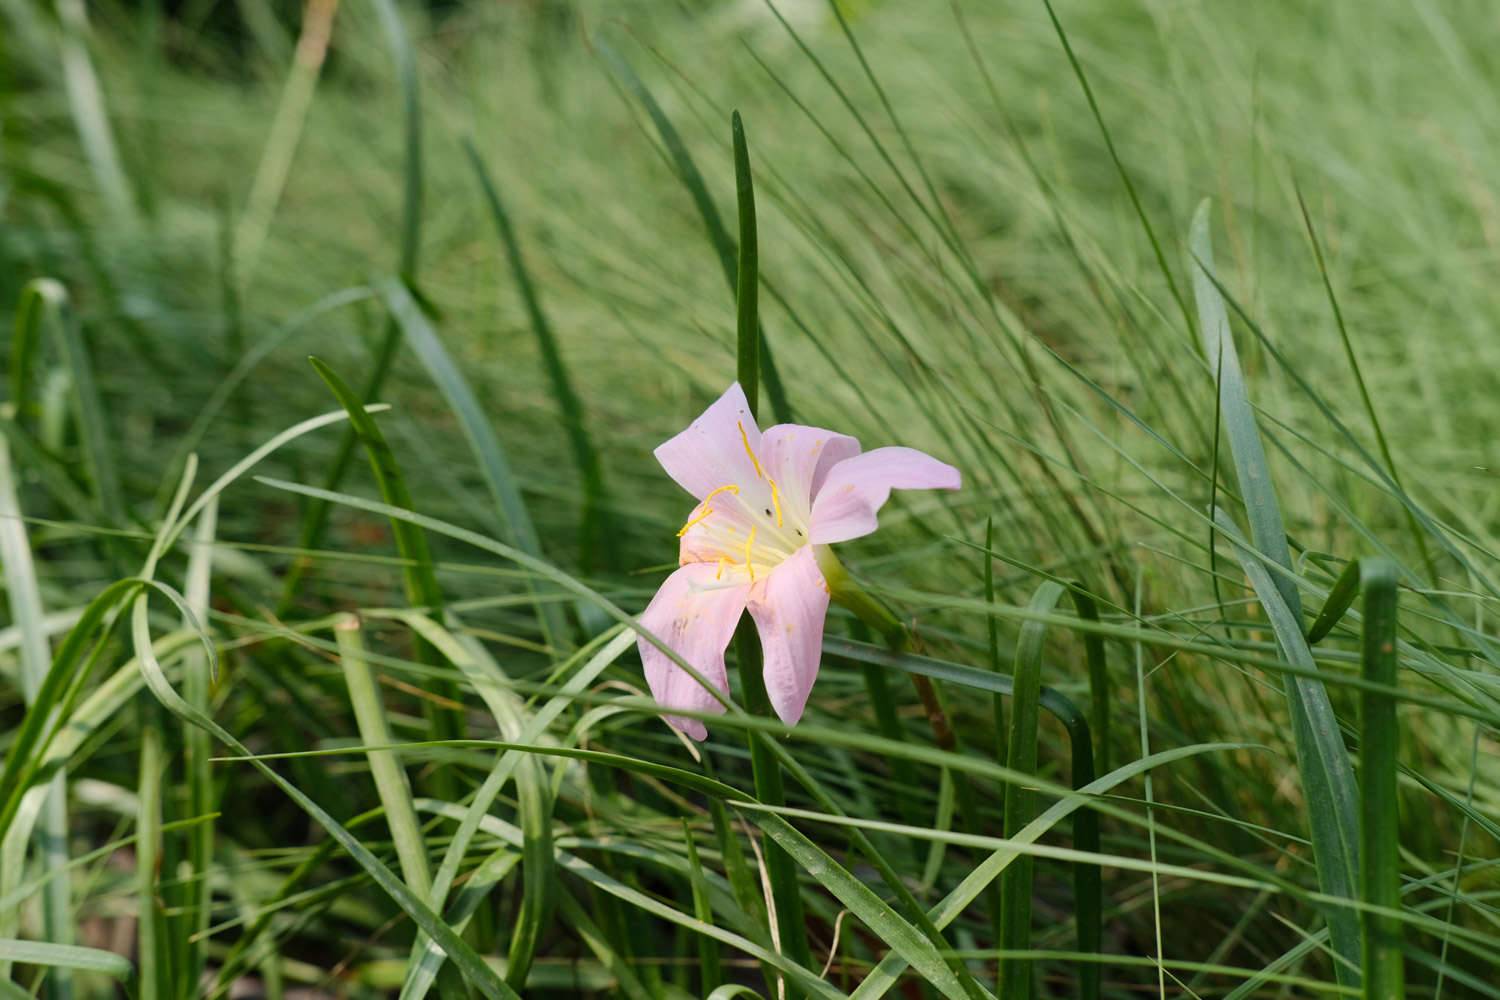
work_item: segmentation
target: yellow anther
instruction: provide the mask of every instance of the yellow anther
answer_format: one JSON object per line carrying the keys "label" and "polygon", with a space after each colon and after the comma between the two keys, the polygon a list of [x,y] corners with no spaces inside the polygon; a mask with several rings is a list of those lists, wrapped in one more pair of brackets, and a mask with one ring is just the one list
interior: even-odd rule
{"label": "yellow anther", "polygon": [[752,526],[747,537],[744,550],[745,554],[745,562],[752,584],[755,580],[755,576],[753,566],[751,559],[751,553],[756,532],[756,527]]}
{"label": "yellow anther", "polygon": [[748,442],[748,437],[742,422],[737,422],[743,445],[746,452],[753,464],[757,477],[764,479],[766,477],[756,455],[755,455]]}
{"label": "yellow anther", "polygon": [[719,494],[727,492],[738,495],[740,491],[739,486],[734,484],[727,484],[711,491],[704,498],[702,503],[706,504]]}
{"label": "yellow anther", "polygon": [[777,527],[783,527],[783,517],[782,508],[779,499],[779,491],[775,480],[767,478],[771,488],[771,496],[774,508]]}
{"label": "yellow anther", "polygon": [[693,527],[706,519],[713,513],[713,509],[705,506],[702,513],[690,519],[677,533],[677,537],[681,538]]}

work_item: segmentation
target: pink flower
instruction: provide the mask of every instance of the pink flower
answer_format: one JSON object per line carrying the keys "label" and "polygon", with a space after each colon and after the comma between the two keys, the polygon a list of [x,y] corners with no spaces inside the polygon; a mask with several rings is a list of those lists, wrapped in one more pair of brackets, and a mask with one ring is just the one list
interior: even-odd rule
{"label": "pink flower", "polygon": [[[855,438],[814,427],[783,423],[760,432],[737,382],[685,430],[656,449],[655,456],[669,475],[699,501],[680,532],[680,567],[665,580],[639,622],[722,691],[728,691],[724,652],[746,608],[756,623],[764,653],[764,678],[770,701],[780,719],[789,725],[799,721],[819,668],[823,628],[830,597],[814,548],[867,535],[877,528],[876,514],[893,489],[960,488],[959,471],[911,448],[887,447],[864,453]],[[724,708],[693,678],[647,639],[637,640],[651,693],[662,707],[721,713]],[[708,734],[701,721],[669,715],[665,721],[697,740]]]}

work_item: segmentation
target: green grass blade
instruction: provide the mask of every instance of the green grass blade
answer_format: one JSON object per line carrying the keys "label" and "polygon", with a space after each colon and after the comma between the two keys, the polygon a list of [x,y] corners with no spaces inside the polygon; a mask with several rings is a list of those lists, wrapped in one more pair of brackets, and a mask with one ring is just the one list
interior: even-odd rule
{"label": "green grass blade", "polygon": [[[178,985],[180,994],[191,997],[202,977],[207,959],[206,933],[211,921],[212,882],[211,875],[216,829],[212,821],[198,822],[187,831],[189,880],[186,908],[179,922],[188,956]],[[207,504],[199,515],[188,562],[184,595],[197,621],[209,620],[212,562],[217,525],[218,504],[216,499]],[[215,811],[215,796],[210,762],[211,748],[207,732],[191,726],[183,735],[183,757],[186,776],[188,819],[200,819]],[[183,675],[184,698],[207,716],[211,711],[211,681],[206,660],[191,654]]]}
{"label": "green grass blade", "polygon": [[[251,764],[273,784],[286,794],[337,842],[369,876],[414,922],[443,948],[473,986],[491,1000],[516,1000],[517,996],[467,943],[396,876],[355,836],[298,787],[258,759]],[[134,601],[131,624],[136,651],[145,684],[164,707],[184,721],[205,729],[237,754],[249,756],[248,748],[212,719],[193,709],[171,686],[151,646],[146,599],[143,594]],[[187,604],[162,584],[154,583],[150,586],[171,598],[185,614]]]}
{"label": "green grass blade", "polygon": [[768,836],[865,924],[883,942],[899,954],[944,996],[956,1000],[966,1000],[968,994],[931,941],[881,900],[871,889],[777,814],[752,810],[752,817]]}
{"label": "green grass blade", "polygon": [[[738,260],[735,272],[737,380],[746,396],[752,419],[757,421],[763,350],[758,319],[759,276],[754,193],[747,145],[741,120],[737,112],[731,118],[736,173],[740,231]],[[765,861],[775,919],[773,938],[793,962],[808,968],[812,963],[799,881],[793,859],[777,842],[765,843]],[[747,616],[742,616],[733,638],[747,710],[756,715],[773,715],[764,679],[762,649],[755,625]],[[757,797],[764,803],[780,806],[786,803],[784,781],[779,763],[764,740],[751,733],[749,747]],[[792,983],[781,988],[793,1000],[802,995]]]}
{"label": "green grass blade", "polygon": [[[434,908],[440,907],[459,872],[459,868],[484,816],[513,775],[529,786],[526,793],[528,810],[544,805],[543,773],[528,756],[508,751],[500,756],[486,781],[473,796],[434,879],[432,900]],[[486,659],[472,655],[473,647],[465,644],[431,620],[419,615],[406,615],[402,617],[466,674],[495,717],[498,726],[509,732],[521,714],[513,703],[514,695],[498,682],[503,679]],[[588,658],[547,703],[525,719],[517,740],[532,743],[557,719],[579,693],[586,689],[634,643],[634,635],[628,629],[600,637],[574,655],[577,659]],[[401,1000],[423,1000],[445,958],[441,951],[418,942],[413,951],[421,955],[414,959],[402,989]],[[550,834],[550,827],[537,830],[536,841]]]}
{"label": "green grass blade", "polygon": [[[694,915],[697,919],[707,924],[713,924],[713,914],[697,849],[695,833],[690,823],[683,819],[683,838],[687,848]],[[718,946],[711,938],[701,937],[699,941],[699,991],[707,995],[719,987],[724,980]]]}
{"label": "green grass blade", "polygon": [[[399,465],[374,416],[364,410],[355,395],[336,373],[316,357],[309,362],[348,413],[353,432],[365,450],[380,494],[386,502],[406,509],[414,506]],[[411,606],[440,615],[445,601],[436,576],[426,533],[420,528],[407,522],[392,520],[391,527],[398,551],[403,560],[403,575],[407,600]],[[464,728],[461,710],[441,707],[429,701],[427,709],[434,730],[442,738],[462,739]],[[459,692],[450,684],[438,681],[435,691],[441,699],[451,703],[459,701]],[[416,651],[423,662],[432,660],[427,649],[420,643]]]}
{"label": "green grass blade", "polygon": [[[630,64],[613,46],[601,38],[595,38],[594,44],[616,76],[644,107],[665,147],[678,177],[687,189],[719,259],[723,273],[732,293],[738,294],[740,278],[736,249],[702,176],[671,120]],[[771,409],[777,420],[784,422],[792,421],[792,413],[776,367],[772,350],[757,319],[760,373],[771,401]],[[737,153],[737,188],[742,222],[745,210],[745,194],[751,191],[747,153],[742,174]],[[738,142],[743,145],[743,129],[738,129]],[[753,214],[753,193],[749,206]]]}
{"label": "green grass blade", "polygon": [[[376,0],[375,6],[399,80],[403,115],[403,193],[397,271],[411,288],[416,285],[423,213],[424,171],[422,153],[422,114],[415,52],[395,0]],[[399,322],[387,322],[361,397],[367,406],[381,394],[400,347],[403,330]],[[314,503],[305,510],[298,546],[306,550],[320,547],[326,529],[329,510],[326,504]],[[324,480],[325,489],[337,491],[348,471],[356,441],[352,429],[341,441]],[[284,615],[292,608],[307,562],[300,560],[293,563],[284,582],[279,611]]]}
{"label": "green grass blade", "polygon": [[[1360,695],[1361,897],[1365,903],[1394,910],[1401,909],[1401,861],[1397,774],[1397,757],[1400,735],[1395,699],[1367,689]],[[1398,681],[1397,632],[1397,569],[1385,560],[1365,560],[1360,578],[1363,600],[1362,676],[1369,681],[1394,688]],[[1363,985],[1366,997],[1376,1000],[1401,1000],[1405,995],[1401,921],[1381,911],[1365,910],[1360,913],[1363,942]]]}
{"label": "green grass blade", "polygon": [[[23,697],[29,707],[35,707],[51,666],[52,655],[45,627],[45,615],[30,541],[19,503],[15,471],[5,437],[0,435],[0,559],[11,620],[20,631],[20,677]],[[69,852],[66,776],[59,771],[48,784],[36,845],[47,869],[56,871],[67,867]],[[48,940],[56,944],[71,944],[73,933],[70,881],[64,877],[48,883],[43,899],[43,928]],[[21,883],[26,841],[20,839],[12,849],[8,843],[3,869],[0,873],[0,889],[7,891]],[[65,998],[71,995],[67,974],[60,972],[52,978],[53,994]],[[11,931],[19,912],[8,908],[0,914],[0,925]]]}
{"label": "green grass blade", "polygon": [[738,111],[733,111],[731,121],[739,229],[739,240],[735,280],[736,308],[737,378],[746,395],[752,414],[757,414],[761,376],[761,354],[763,347],[759,332],[758,297],[758,239],[753,178],[742,120]]}
{"label": "green grass blade", "polygon": [[130,183],[123,169],[104,101],[104,94],[88,48],[89,27],[87,9],[83,0],[55,0],[60,31],[61,64],[70,109],[82,147],[98,188],[116,223],[131,229],[140,221]]}
{"label": "green grass blade", "polygon": [[120,981],[130,981],[134,971],[128,958],[101,949],[14,939],[0,939],[0,961],[10,961],[59,969],[66,969],[102,973]]}
{"label": "green grass blade", "polygon": [[[1204,355],[1219,360],[1219,406],[1249,524],[1251,540],[1256,549],[1289,570],[1292,566],[1290,551],[1277,497],[1230,327],[1224,300],[1216,280],[1210,229],[1210,202],[1205,199],[1197,208],[1192,221],[1189,240],[1194,293],[1197,302]],[[1277,574],[1273,580],[1293,618],[1300,619],[1302,606],[1296,585],[1288,578]]]}
{"label": "green grass blade", "polygon": [[395,0],[375,0],[374,5],[396,69],[401,93],[404,151],[402,217],[399,246],[399,273],[408,282],[415,282],[420,247],[424,180],[422,149],[422,116],[416,55]]}
{"label": "green grass blade", "polygon": [[[395,751],[371,749],[366,754],[372,777],[390,829],[398,861],[407,886],[422,898],[431,894],[431,876],[423,835],[416,817],[410,784],[399,755]],[[334,626],[339,652],[339,660],[362,742],[369,747],[384,746],[393,742],[378,684],[368,661],[358,616],[348,614],[341,617]]]}
{"label": "green grass blade", "polygon": [[[1286,604],[1262,557],[1247,547],[1224,512],[1215,511],[1221,532],[1233,542],[1238,558],[1264,608],[1284,657],[1293,665],[1309,671],[1313,676],[1288,674],[1283,678],[1292,718],[1294,740],[1320,888],[1329,897],[1357,899],[1359,863],[1357,791],[1352,766],[1325,686],[1316,677],[1316,665],[1296,614]],[[1340,982],[1351,986],[1352,970],[1359,969],[1360,941],[1358,913],[1344,906],[1331,906],[1326,911],[1334,949],[1341,959],[1336,969]]]}
{"label": "green grass blade", "polygon": [[[1294,183],[1294,190],[1301,216],[1316,262],[1350,370],[1354,377],[1359,393],[1387,471],[1398,488],[1405,489],[1350,337],[1327,266],[1319,239],[1300,187]],[[1403,511],[1407,525],[1427,571],[1429,580],[1435,583],[1438,578],[1437,569],[1427,545],[1426,538],[1410,508],[1404,506]]]}
{"label": "green grass blade", "polygon": [[1315,644],[1328,635],[1359,595],[1362,566],[1360,559],[1348,561],[1330,590],[1323,606],[1307,633],[1308,644]]}
{"label": "green grass blade", "polygon": [[116,526],[125,523],[125,508],[116,459],[91,362],[65,287],[51,278],[40,278],[28,283],[23,292],[12,351],[11,392],[21,418],[30,397],[28,385],[39,347],[39,329],[44,328],[50,332],[61,362],[70,378],[85,472],[101,510]]}
{"label": "green grass blade", "polygon": [[[1040,707],[1042,644],[1047,628],[1040,622],[1028,622],[1022,630],[1014,658],[1014,688],[1006,765],[1010,770],[1027,774],[1036,773],[1038,763],[1038,728]],[[1030,948],[1034,861],[1029,857],[1021,857],[1009,868],[1001,879],[1002,910],[1000,948],[1014,953]],[[1035,818],[1037,797],[1036,791],[1014,783],[1005,788],[1004,827],[1006,838],[1011,838]],[[1034,969],[1029,961],[1011,958],[1000,961],[999,994],[1009,1000],[1026,1000],[1034,994]],[[1035,612],[1049,612],[1064,594],[1062,585],[1046,580],[1033,595],[1028,607]]]}
{"label": "green grass blade", "polygon": [[617,569],[619,556],[616,533],[610,522],[602,462],[589,434],[582,403],[573,385],[550,321],[542,306],[537,287],[530,274],[508,211],[473,141],[466,141],[465,146],[505,249],[513,279],[522,298],[581,477],[584,495],[581,534],[581,550],[587,566]]}
{"label": "green grass blade", "polygon": [[143,996],[166,997],[172,994],[174,985],[169,956],[171,944],[165,925],[164,905],[158,885],[158,875],[162,865],[163,785],[167,763],[163,742],[162,714],[158,706],[143,704],[139,713],[141,724],[141,741],[137,787],[137,844],[135,853],[137,908],[137,956],[140,987]]}
{"label": "green grass blade", "polygon": [[1043,0],[1049,18],[1064,49],[1065,55],[1082,90],[1116,172],[1121,180],[1136,216],[1151,246],[1157,266],[1182,317],[1185,329],[1190,332],[1192,328],[1191,317],[1185,300],[1179,289],[1162,247],[1138,194],[1135,185],[1118,152],[1081,63],[1075,53],[1068,35],[1057,15],[1051,0]]}
{"label": "green grass blade", "polygon": [[[387,281],[380,287],[389,311],[403,331],[407,342],[447,401],[464,431],[506,527],[517,548],[535,558],[542,558],[542,546],[503,447],[472,389],[410,292],[399,282]],[[537,612],[547,644],[558,651],[566,647],[568,631],[561,609],[555,602],[537,600]]]}

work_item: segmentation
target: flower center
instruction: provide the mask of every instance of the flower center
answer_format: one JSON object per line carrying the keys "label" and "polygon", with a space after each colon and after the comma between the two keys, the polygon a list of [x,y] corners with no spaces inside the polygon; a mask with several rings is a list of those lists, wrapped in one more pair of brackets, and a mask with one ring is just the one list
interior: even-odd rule
{"label": "flower center", "polygon": [[784,505],[780,488],[758,459],[741,422],[739,427],[742,444],[755,472],[757,479],[744,483],[726,483],[708,492],[676,535],[682,540],[680,564],[708,562],[717,564],[716,578],[730,583],[755,582],[807,543],[807,527],[796,505]]}

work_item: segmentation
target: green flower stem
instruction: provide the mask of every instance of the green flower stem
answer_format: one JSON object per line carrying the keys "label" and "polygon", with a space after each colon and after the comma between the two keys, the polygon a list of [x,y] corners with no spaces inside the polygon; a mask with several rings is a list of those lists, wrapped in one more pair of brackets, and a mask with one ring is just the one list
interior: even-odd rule
{"label": "green flower stem", "polygon": [[[768,839],[762,845],[773,898],[779,950],[791,960],[807,968],[814,968],[806,932],[806,920],[802,903],[796,863],[782,847]],[[773,712],[764,683],[762,650],[754,623],[743,617],[736,631],[735,641],[746,708],[754,715],[772,716]],[[785,806],[785,791],[782,770],[766,738],[752,731],[748,737],[756,795],[763,804]],[[786,996],[792,1000],[802,996],[802,991],[786,981]]]}

